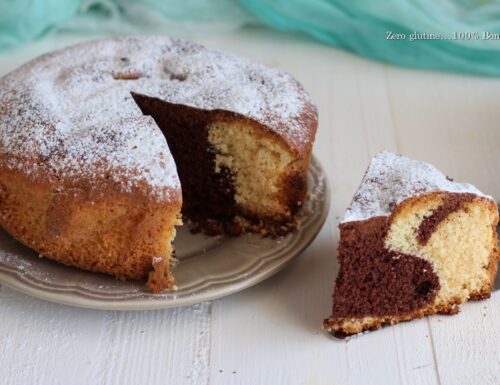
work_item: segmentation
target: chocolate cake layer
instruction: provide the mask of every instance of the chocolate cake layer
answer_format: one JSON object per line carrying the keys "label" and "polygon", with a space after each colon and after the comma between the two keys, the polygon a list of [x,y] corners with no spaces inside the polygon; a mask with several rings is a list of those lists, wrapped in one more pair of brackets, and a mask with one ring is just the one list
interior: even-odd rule
{"label": "chocolate cake layer", "polygon": [[339,248],[339,259],[341,266],[333,296],[333,317],[355,317],[399,315],[408,314],[433,302],[440,287],[438,278],[429,262],[415,256],[389,251],[384,246],[384,240],[390,223],[388,217],[381,216],[362,221],[348,222],[340,225],[341,241]]}
{"label": "chocolate cake layer", "polygon": [[175,161],[182,188],[183,205],[182,210],[183,215],[195,221],[206,220],[207,218],[226,221],[237,215],[234,198],[234,189],[231,175],[228,169],[221,167],[220,173],[215,173],[215,153],[210,150],[210,145],[208,141],[208,126],[218,112],[208,111],[182,105],[169,103],[158,99],[137,94],[131,94],[143,113],[152,116],[166,138]]}
{"label": "chocolate cake layer", "polygon": [[421,223],[418,230],[418,240],[422,245],[426,244],[441,222],[451,213],[465,209],[464,203],[474,201],[476,195],[469,193],[448,193],[442,205],[437,208],[431,215],[425,218]]}

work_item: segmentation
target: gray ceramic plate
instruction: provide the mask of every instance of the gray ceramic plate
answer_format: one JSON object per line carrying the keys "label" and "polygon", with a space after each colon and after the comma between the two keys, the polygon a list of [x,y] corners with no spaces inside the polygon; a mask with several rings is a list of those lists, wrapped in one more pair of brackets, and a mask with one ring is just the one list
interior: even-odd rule
{"label": "gray ceramic plate", "polygon": [[302,252],[314,239],[325,221],[328,211],[330,195],[325,174],[317,160],[313,158],[308,175],[309,194],[301,213],[301,229],[297,232],[277,239],[265,238],[251,233],[240,237],[208,237],[200,234],[192,235],[186,227],[179,228],[175,243],[176,252],[179,260],[173,271],[178,287],[178,291],[153,294],[147,291],[143,281],[119,281],[110,276],[88,272],[58,264],[45,258],[39,258],[36,253],[18,243],[0,229],[0,283],[38,298],[73,306],[109,310],[138,310],[174,307],[188,305],[225,296],[249,287],[269,277],[281,269],[291,260]]}

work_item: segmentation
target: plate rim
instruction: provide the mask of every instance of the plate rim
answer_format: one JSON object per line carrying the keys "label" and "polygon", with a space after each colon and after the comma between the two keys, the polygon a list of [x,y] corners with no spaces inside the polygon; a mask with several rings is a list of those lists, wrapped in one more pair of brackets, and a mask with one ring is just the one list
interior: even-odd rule
{"label": "plate rim", "polygon": [[[122,311],[130,311],[153,310],[182,307],[220,298],[236,293],[260,283],[285,268],[308,248],[317,237],[327,219],[330,207],[331,193],[328,178],[322,165],[313,154],[310,162],[318,169],[323,181],[323,199],[319,216],[312,225],[312,236],[292,252],[287,252],[290,256],[266,269],[256,266],[257,272],[244,279],[231,284],[202,291],[191,297],[183,297],[179,299],[165,298],[154,299],[154,297],[147,298],[111,299],[98,299],[94,297],[86,296],[84,292],[73,288],[69,290],[41,287],[27,280],[20,278],[16,272],[0,267],[0,284],[35,298],[51,302],[73,307],[97,310]],[[263,265],[274,262],[264,261]],[[171,294],[175,297],[175,292]]]}

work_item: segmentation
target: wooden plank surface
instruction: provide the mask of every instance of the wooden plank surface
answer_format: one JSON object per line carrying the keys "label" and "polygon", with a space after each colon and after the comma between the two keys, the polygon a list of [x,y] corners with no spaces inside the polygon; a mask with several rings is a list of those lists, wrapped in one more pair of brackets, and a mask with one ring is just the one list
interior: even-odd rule
{"label": "wooden plank surface", "polygon": [[[500,80],[402,69],[364,60],[300,37],[262,30],[249,29],[238,33],[198,38],[206,45],[245,56],[290,72],[304,84],[319,107],[320,123],[315,153],[326,168],[332,189],[332,205],[329,218],[315,242],[295,262],[272,278],[243,292],[212,302],[179,309],[147,312],[103,312],[72,308],[33,299],[4,287],[0,288],[0,369],[2,384],[277,384],[355,384],[373,383],[418,385],[425,384],[500,384],[500,291],[496,291],[490,300],[463,305],[461,313],[454,317],[437,316],[395,326],[344,341],[331,338],[320,329],[321,320],[328,315],[333,280],[338,270],[336,255],[338,221],[358,185],[371,156],[383,148],[432,162],[450,176],[473,183],[490,195],[500,197],[500,165],[497,154],[500,147]],[[80,36],[57,36],[0,56],[0,76],[40,53],[82,40]]]}

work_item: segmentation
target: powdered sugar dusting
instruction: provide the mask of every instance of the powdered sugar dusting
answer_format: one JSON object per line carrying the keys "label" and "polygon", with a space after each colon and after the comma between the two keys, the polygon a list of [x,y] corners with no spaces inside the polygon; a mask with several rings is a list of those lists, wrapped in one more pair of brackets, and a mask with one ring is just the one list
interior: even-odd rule
{"label": "powdered sugar dusting", "polygon": [[390,215],[395,206],[404,200],[415,195],[437,191],[442,191],[460,193],[471,193],[481,196],[487,197],[475,187],[469,184],[457,183],[450,180],[433,166],[427,163],[410,159],[406,157],[383,151],[373,158],[355,195],[341,222],[358,221],[377,216],[386,216]]}
{"label": "powdered sugar dusting", "polygon": [[307,145],[311,139],[307,118],[315,119],[316,112],[307,95],[290,75],[243,59],[209,50],[195,44],[162,37],[108,39],[86,43],[42,56],[0,79],[0,152],[11,154],[9,166],[26,168],[47,167],[56,174],[73,175],[103,172],[103,164],[108,168],[104,172],[128,185],[145,180],[150,186],[178,188],[175,166],[164,138],[152,119],[143,115],[131,97],[131,92],[159,98],[166,101],[209,110],[222,109],[238,113],[257,120],[295,145]]}

